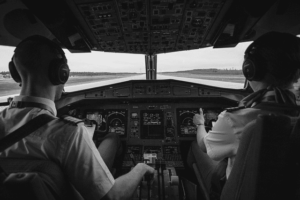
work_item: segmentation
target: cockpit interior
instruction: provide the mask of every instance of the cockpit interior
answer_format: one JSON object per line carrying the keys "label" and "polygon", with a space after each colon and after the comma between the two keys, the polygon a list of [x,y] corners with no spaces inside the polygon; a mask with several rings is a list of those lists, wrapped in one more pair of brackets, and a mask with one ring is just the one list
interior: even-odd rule
{"label": "cockpit interior", "polygon": [[[156,173],[157,178],[150,197],[147,189],[143,195],[141,185],[132,199],[157,199],[161,200],[174,199],[207,199],[201,190],[201,184],[197,175],[187,164],[187,157],[192,142],[196,140],[196,126],[193,122],[193,117],[202,107],[205,119],[205,128],[208,132],[217,120],[219,115],[224,109],[237,106],[239,101],[252,92],[246,81],[242,89],[226,88],[191,82],[172,79],[157,80],[158,58],[160,54],[211,47],[216,48],[232,48],[242,42],[252,41],[266,32],[273,31],[287,32],[296,35],[300,35],[300,2],[296,0],[267,0],[263,2],[258,0],[42,0],[0,0],[0,45],[14,47],[23,39],[34,34],[45,36],[73,54],[96,51],[137,54],[145,55],[145,72],[146,80],[132,80],[64,93],[61,99],[55,102],[59,117],[66,115],[82,120],[86,126],[95,126],[95,133],[91,136],[97,148],[103,136],[109,133],[117,133],[121,139],[123,151],[122,157],[117,166],[115,177],[127,173],[136,163],[145,162],[153,166],[162,167]],[[299,91],[295,91],[298,104],[300,101]],[[6,106],[9,102],[2,102],[0,106]]]}
{"label": "cockpit interior", "polygon": [[86,120],[92,125],[96,125],[96,130],[93,136],[93,141],[97,147],[104,135],[111,132],[119,134],[123,145],[123,156],[118,173],[122,174],[128,172],[135,163],[144,162],[151,164],[163,160],[166,169],[174,169],[173,176],[180,174],[180,179],[197,181],[191,173],[187,173],[187,155],[192,141],[195,141],[197,129],[193,122],[193,116],[202,108],[205,115],[205,127],[208,132],[217,119],[219,114],[226,108],[236,106],[238,101],[242,99],[248,92],[241,90],[222,89],[203,85],[171,80],[149,80],[143,81],[135,80],[97,88],[86,91],[80,91],[70,94],[61,100],[57,105],[58,111],[58,115],[68,115],[79,119]]}

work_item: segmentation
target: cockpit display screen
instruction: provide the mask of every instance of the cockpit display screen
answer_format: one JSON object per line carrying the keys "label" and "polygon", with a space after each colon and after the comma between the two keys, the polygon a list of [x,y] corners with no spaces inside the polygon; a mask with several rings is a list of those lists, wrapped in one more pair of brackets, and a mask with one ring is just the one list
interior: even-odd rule
{"label": "cockpit display screen", "polygon": [[[96,130],[100,132],[107,133],[116,133],[120,135],[125,137],[127,133],[127,110],[125,109],[109,109],[107,110],[95,110],[87,111],[86,114],[86,119],[90,120],[93,124],[96,124]],[[102,134],[101,137],[103,136]]]}
{"label": "cockpit display screen", "polygon": [[112,133],[116,133],[120,135],[121,136],[126,135],[127,129],[127,110],[123,109],[119,109],[117,110],[107,110],[107,116],[108,128],[108,132]]}
{"label": "cockpit display screen", "polygon": [[179,136],[184,137],[194,136],[197,132],[197,128],[194,124],[193,122],[193,118],[196,113],[199,113],[199,108],[186,108],[182,109],[181,108],[177,109],[178,130]]}
{"label": "cockpit display screen", "polygon": [[96,111],[87,111],[86,114],[86,119],[90,120],[92,123],[96,125],[96,130],[103,132],[105,132],[107,130],[106,121],[105,117],[104,110],[100,110]]}
{"label": "cockpit display screen", "polygon": [[141,113],[141,138],[144,139],[159,139],[164,138],[164,120],[163,111],[161,110],[142,110]]}

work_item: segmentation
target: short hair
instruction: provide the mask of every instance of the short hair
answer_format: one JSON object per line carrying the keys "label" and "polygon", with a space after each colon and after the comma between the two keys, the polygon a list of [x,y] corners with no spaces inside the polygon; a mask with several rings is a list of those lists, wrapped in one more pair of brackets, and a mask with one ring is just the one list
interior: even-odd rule
{"label": "short hair", "polygon": [[52,41],[42,36],[37,35],[33,35],[25,39],[16,46],[14,57],[18,58],[18,60],[24,68],[30,72],[36,71],[40,66],[42,62],[43,57],[42,55],[45,51],[45,50],[54,55],[60,55],[65,58],[64,52],[63,51],[60,46],[55,43]]}
{"label": "short hair", "polygon": [[270,32],[263,35],[258,38],[247,48],[246,52],[249,51],[248,48],[255,48],[257,53],[255,55],[261,57],[259,65],[265,65],[260,67],[265,67],[267,72],[268,78],[267,76],[268,81],[275,86],[284,87],[288,86],[299,78],[300,60],[300,39],[294,35],[287,33],[274,32]]}

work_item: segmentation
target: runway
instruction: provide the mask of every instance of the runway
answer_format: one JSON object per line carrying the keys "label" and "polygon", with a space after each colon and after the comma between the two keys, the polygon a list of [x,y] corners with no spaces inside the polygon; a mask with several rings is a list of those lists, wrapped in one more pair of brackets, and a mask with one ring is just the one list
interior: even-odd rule
{"label": "runway", "polygon": [[[244,84],[239,83],[235,83],[219,81],[207,80],[203,79],[187,78],[171,76],[162,75],[158,74],[157,77],[158,80],[163,80],[170,79],[188,82],[192,83],[203,84],[205,85],[218,87],[225,88],[238,89],[242,89],[244,85]],[[65,89],[66,92],[71,92],[94,88],[109,85],[123,82],[131,80],[145,80],[146,78],[144,73],[143,75],[139,75],[122,78],[115,79],[102,81],[100,79],[98,82],[79,84],[81,85],[66,86]],[[8,97],[12,97],[17,95],[19,94],[16,94],[12,95],[4,96],[0,97],[0,102],[6,102]]]}
{"label": "runway", "polygon": [[[186,78],[172,76],[160,75],[158,73],[157,78],[159,80],[173,79],[175,80],[184,81],[194,83],[207,85],[212,86],[227,88],[236,89],[242,89],[244,85],[245,84],[237,83],[233,83],[220,81],[206,80],[204,79]],[[99,82],[88,83],[74,86],[70,86],[64,88],[66,92],[70,92],[87,89],[104,86],[107,85],[119,83],[126,81],[133,80],[145,80],[145,75],[136,75],[138,76],[134,76],[116,79],[109,80],[103,81],[99,80]]]}

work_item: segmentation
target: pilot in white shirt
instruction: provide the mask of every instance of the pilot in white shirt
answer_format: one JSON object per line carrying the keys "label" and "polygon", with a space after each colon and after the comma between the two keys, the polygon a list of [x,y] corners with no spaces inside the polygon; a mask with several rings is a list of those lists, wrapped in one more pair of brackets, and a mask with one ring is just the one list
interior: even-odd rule
{"label": "pilot in white shirt", "polygon": [[[0,157],[39,159],[52,160],[60,166],[69,180],[85,199],[98,199],[104,196],[110,190],[114,183],[114,179],[99,153],[86,128],[83,123],[78,123],[67,121],[57,118],[18,142],[3,152],[0,152]],[[3,110],[0,114],[0,128],[1,138],[12,132],[28,122],[37,116],[43,114],[48,114],[56,117],[56,110],[54,102],[45,98],[25,96],[16,96],[11,103],[20,102],[32,102],[43,105],[47,109],[35,107],[29,107],[19,108],[11,106]]]}
{"label": "pilot in white shirt", "polygon": [[[57,118],[29,135],[1,153],[0,157],[15,158],[32,158],[52,160],[60,166],[68,179],[80,193],[84,199],[90,200],[97,199],[130,199],[145,174],[154,172],[153,168],[143,163],[138,163],[129,173],[114,179],[107,166],[108,162],[113,160],[116,153],[117,146],[114,142],[114,137],[104,140],[97,149],[94,144],[88,130],[83,124],[77,123],[76,119],[66,120]],[[46,38],[41,36],[35,35],[25,39],[16,47],[15,52],[9,65],[9,69],[13,79],[17,82],[21,84],[20,96],[15,97],[11,103],[9,108],[4,109],[0,114],[0,139],[4,137],[28,122],[35,117],[45,113],[51,115],[55,118],[57,112],[55,106],[54,101],[60,99],[64,85],[67,81],[69,76],[69,69],[66,58],[63,51],[60,46]]]}
{"label": "pilot in white shirt", "polygon": [[[190,154],[190,158],[189,162],[194,159],[200,172],[206,187],[210,190],[211,194],[221,193],[223,187],[219,180],[225,180],[229,178],[238,150],[240,141],[242,137],[243,131],[246,126],[255,122],[259,114],[278,114],[296,117],[298,115],[292,107],[297,105],[295,96],[290,90],[295,82],[299,79],[300,71],[300,39],[293,35],[285,33],[271,32],[263,35],[250,44],[245,53],[243,67],[243,73],[254,93],[250,94],[241,101],[239,107],[222,112],[219,117],[212,130],[207,133],[204,124],[205,121],[202,109],[200,109],[200,113],[195,115],[193,119],[194,124],[197,125],[197,142],[193,143]],[[228,158],[226,166],[226,175],[219,173],[223,163],[218,161],[225,161]],[[212,191],[212,185],[217,186],[220,190]],[[216,173],[218,180],[214,180]],[[285,109],[280,109],[277,107],[285,107]]]}

